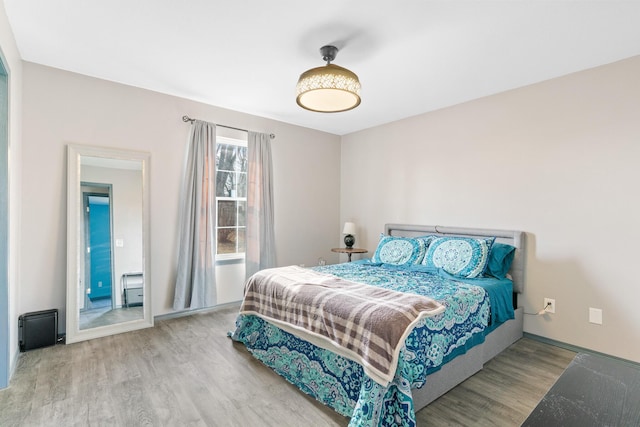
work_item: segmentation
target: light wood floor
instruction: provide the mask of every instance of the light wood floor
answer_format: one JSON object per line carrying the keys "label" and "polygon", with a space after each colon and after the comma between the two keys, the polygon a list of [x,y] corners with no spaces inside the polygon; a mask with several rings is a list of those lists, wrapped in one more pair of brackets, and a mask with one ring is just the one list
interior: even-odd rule
{"label": "light wood floor", "polygon": [[[61,345],[22,353],[9,388],[0,391],[0,426],[243,426],[347,426],[348,420],[302,393],[250,356],[244,347],[226,338],[226,332],[233,328],[237,308],[229,307],[213,312],[160,321],[152,328],[70,345]],[[519,426],[574,357],[573,352],[524,338],[487,364],[483,370],[418,413],[418,426]]]}

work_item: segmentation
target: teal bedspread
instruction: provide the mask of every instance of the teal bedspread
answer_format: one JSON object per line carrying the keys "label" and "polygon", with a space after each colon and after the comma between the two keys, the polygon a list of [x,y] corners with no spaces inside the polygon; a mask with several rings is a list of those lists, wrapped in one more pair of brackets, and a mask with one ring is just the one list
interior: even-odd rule
{"label": "teal bedspread", "polygon": [[[416,421],[411,389],[422,387],[427,381],[427,375],[455,356],[482,342],[490,323],[492,328],[502,321],[513,317],[513,309],[505,308],[503,302],[511,300],[511,281],[477,280],[481,286],[452,279],[445,274],[364,262],[354,262],[313,268],[349,280],[404,292],[426,295],[445,305],[446,309],[442,314],[423,319],[409,335],[402,350],[394,379],[386,388],[367,377],[359,364],[301,339],[278,328],[256,316],[238,315],[236,329],[230,335],[232,339],[243,343],[254,356],[303,391],[342,414],[351,418],[349,426],[416,426]],[[499,302],[499,310],[489,310],[494,299]]]}

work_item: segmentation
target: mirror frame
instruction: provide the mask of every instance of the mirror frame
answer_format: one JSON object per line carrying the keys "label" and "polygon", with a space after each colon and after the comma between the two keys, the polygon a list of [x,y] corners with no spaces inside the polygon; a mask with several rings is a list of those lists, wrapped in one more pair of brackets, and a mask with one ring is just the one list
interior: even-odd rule
{"label": "mirror frame", "polygon": [[[66,343],[68,344],[154,326],[153,324],[150,271],[150,227],[149,223],[150,201],[149,173],[150,153],[144,152],[74,144],[68,144],[67,149],[67,291],[66,318]],[[79,329],[78,285],[81,263],[80,257],[84,257],[84,252],[81,248],[80,241],[83,235],[82,222],[79,218],[82,213],[81,168],[81,160],[82,156],[98,157],[119,160],[142,161],[142,197],[143,273],[144,277],[143,294],[143,317],[140,319],[87,329]]]}

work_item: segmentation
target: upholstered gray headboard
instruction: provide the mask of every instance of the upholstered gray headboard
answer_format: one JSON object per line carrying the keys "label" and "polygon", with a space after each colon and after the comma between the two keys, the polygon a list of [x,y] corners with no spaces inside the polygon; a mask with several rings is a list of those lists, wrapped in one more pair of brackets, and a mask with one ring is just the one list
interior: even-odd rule
{"label": "upholstered gray headboard", "polygon": [[526,234],[521,231],[470,228],[426,225],[395,224],[385,224],[385,234],[393,236],[408,237],[413,237],[425,235],[457,236],[472,237],[496,237],[496,241],[514,246],[516,250],[513,262],[509,273],[512,277],[514,286],[514,292],[520,293],[524,292],[525,278],[526,246],[525,238]]}

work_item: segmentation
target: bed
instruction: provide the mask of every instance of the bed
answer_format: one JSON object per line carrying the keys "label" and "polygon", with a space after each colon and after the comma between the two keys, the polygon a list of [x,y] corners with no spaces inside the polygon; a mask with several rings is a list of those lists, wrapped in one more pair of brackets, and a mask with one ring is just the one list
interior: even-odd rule
{"label": "bed", "polygon": [[[525,261],[525,233],[518,231],[396,224],[387,224],[372,258],[351,263],[323,266],[298,271],[293,266],[259,272],[247,282],[244,301],[231,338],[244,344],[254,356],[303,391],[351,419],[350,426],[414,426],[416,412],[481,369],[486,362],[522,337],[522,308],[517,308],[517,295],[524,291]],[[403,316],[408,318],[405,329],[389,337],[388,349],[379,353],[363,349],[370,341],[376,347],[383,332],[375,331],[363,338],[354,331],[364,324],[386,323],[359,316],[361,312],[344,316],[357,319],[358,328],[347,328],[347,333],[319,331],[329,324],[343,325],[330,316],[318,320],[317,306],[325,308],[325,302],[310,296],[310,304],[295,303],[286,296],[274,301],[275,288],[261,289],[266,281],[279,289],[309,289],[316,283],[325,292],[339,292],[326,298],[344,305],[353,295],[357,300],[381,298],[396,305],[391,309],[402,313],[386,324],[397,325]],[[442,258],[453,245],[471,243],[472,250],[464,265]],[[270,311],[276,305],[283,315],[261,311],[253,305],[256,299],[264,298]],[[307,320],[289,319],[296,310],[307,314]],[[382,309],[358,305],[364,313],[377,313]],[[503,253],[504,264],[496,265],[495,260],[499,251]],[[378,365],[380,354],[388,358]],[[337,345],[342,338],[347,344]]]}

